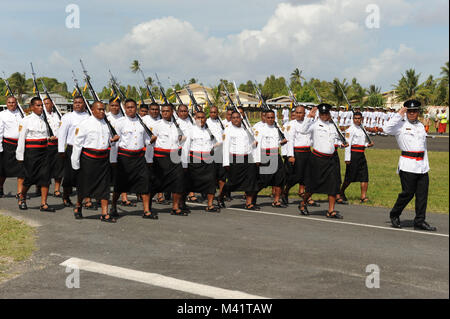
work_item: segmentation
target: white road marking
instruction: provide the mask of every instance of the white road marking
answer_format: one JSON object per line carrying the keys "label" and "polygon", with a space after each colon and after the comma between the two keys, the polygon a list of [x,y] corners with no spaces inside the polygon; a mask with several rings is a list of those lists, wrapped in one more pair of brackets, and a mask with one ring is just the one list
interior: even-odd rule
{"label": "white road marking", "polygon": [[178,279],[162,275],[155,273],[151,273],[125,268],[95,262],[83,259],[75,258],[70,258],[59,265],[74,268],[74,266],[81,270],[97,273],[118,278],[139,282],[160,287],[184,292],[201,296],[218,299],[268,299],[265,297],[257,296],[234,290],[230,290],[183,280]]}
{"label": "white road marking", "polygon": [[[323,219],[311,217],[304,216],[283,214],[261,211],[251,211],[244,209],[228,207],[224,209],[230,210],[241,211],[249,213],[272,215],[286,217],[291,218],[304,219],[322,222],[341,224],[364,227],[379,229],[395,231],[408,232],[419,234],[435,236],[446,237],[448,238],[450,236],[448,234],[444,234],[438,233],[404,229],[399,229],[391,227],[379,226],[374,225],[349,222],[327,219]],[[200,206],[205,206],[207,205],[196,203],[188,203],[189,205]]]}

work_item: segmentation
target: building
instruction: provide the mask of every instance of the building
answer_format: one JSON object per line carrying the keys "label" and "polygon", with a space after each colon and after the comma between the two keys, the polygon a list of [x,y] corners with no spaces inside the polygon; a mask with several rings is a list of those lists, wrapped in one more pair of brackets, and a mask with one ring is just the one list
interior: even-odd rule
{"label": "building", "polygon": [[404,101],[399,102],[398,99],[398,97],[396,93],[396,90],[392,90],[382,93],[383,100],[385,101],[385,106],[388,108],[394,108],[395,110],[399,110],[403,105]]}
{"label": "building", "polygon": [[[66,113],[72,110],[72,101],[70,101],[61,95],[56,93],[49,93],[50,97],[61,113],[62,114]],[[35,95],[24,95],[24,102],[23,109],[28,108],[29,105],[31,100],[34,96]],[[45,95],[40,95],[44,98],[45,98]]]}

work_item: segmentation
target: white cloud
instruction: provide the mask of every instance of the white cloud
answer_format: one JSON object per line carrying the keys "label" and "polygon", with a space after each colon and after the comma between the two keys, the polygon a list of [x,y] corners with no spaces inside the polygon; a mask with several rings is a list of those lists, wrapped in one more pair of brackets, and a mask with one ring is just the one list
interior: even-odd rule
{"label": "white cloud", "polygon": [[393,79],[409,65],[421,59],[413,49],[405,45],[401,45],[397,48],[385,48],[380,54],[375,55],[381,48],[377,37],[379,31],[367,29],[365,25],[366,14],[365,7],[372,2],[381,7],[381,28],[406,24],[414,14],[414,7],[403,0],[326,0],[324,1],[293,1],[279,4],[275,11],[264,26],[256,30],[243,30],[239,33],[222,38],[214,37],[195,29],[191,23],[172,17],[161,18],[139,24],[123,37],[112,43],[100,43],[93,48],[94,55],[100,63],[92,66],[105,69],[105,65],[111,66],[126,82],[137,78],[128,71],[132,60],[138,59],[150,76],[154,71],[170,76],[177,81],[194,77],[206,83],[217,83],[218,78],[227,78],[242,81],[250,79],[262,80],[269,74],[288,76],[295,67],[301,67],[307,77],[312,76],[330,80],[335,77],[356,77],[364,84],[390,85]]}

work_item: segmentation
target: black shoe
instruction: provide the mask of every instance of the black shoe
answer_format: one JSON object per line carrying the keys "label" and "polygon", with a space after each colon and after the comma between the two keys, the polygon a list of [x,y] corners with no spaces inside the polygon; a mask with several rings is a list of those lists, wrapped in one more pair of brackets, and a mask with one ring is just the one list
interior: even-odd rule
{"label": "black shoe", "polygon": [[[98,209],[96,204],[95,206],[94,203],[90,202],[84,202],[82,206],[88,210],[92,210],[96,211]],[[90,205],[87,204],[91,203],[90,204]]]}
{"label": "black shoe", "polygon": [[[56,211],[55,208],[50,207],[48,204],[43,204],[45,205],[40,205],[40,211],[43,212],[54,212]],[[46,209],[45,207],[46,205]]]}
{"label": "black shoe", "polygon": [[19,205],[19,209],[22,210],[27,210],[28,208],[25,200],[19,200],[19,204],[17,205]]}
{"label": "black shoe", "polygon": [[[79,207],[74,208],[74,214],[75,219],[82,219],[83,217],[82,212],[82,208],[81,206]],[[75,210],[76,210],[78,211],[75,212]]]}
{"label": "black shoe", "polygon": [[191,212],[190,207],[189,208],[186,204],[182,204],[180,207],[181,210],[186,212],[189,213]]}
{"label": "black shoe", "polygon": [[302,210],[301,206],[298,206],[299,211],[301,215],[305,216],[309,216],[310,215],[306,204]]}
{"label": "black shoe", "polygon": [[248,205],[245,205],[245,209],[248,210],[254,211],[258,211],[260,210],[259,206],[252,204]]}
{"label": "black shoe", "polygon": [[398,229],[402,228],[401,225],[399,217],[391,217],[391,223],[393,228],[398,228]]}
{"label": "black shoe", "polygon": [[114,218],[118,218],[121,216],[118,213],[116,208],[111,207],[110,210],[109,215]]}
{"label": "black shoe", "polygon": [[415,224],[414,225],[414,229],[418,230],[433,231],[437,231],[437,228],[428,224],[427,222],[423,221],[423,222]]}
{"label": "black shoe", "polygon": [[142,218],[147,219],[152,219],[156,220],[159,219],[158,214],[159,213],[154,213],[150,211],[146,212],[144,212],[143,216],[142,214]]}
{"label": "black shoe", "polygon": [[334,211],[330,212],[327,212],[326,217],[329,218],[339,219],[343,219],[343,216],[338,213],[340,212]]}

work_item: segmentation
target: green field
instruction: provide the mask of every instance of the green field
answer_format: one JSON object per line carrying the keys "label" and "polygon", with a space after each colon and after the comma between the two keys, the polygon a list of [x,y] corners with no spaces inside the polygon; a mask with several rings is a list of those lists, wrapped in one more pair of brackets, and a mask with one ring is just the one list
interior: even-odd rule
{"label": "green field", "polygon": [[23,261],[30,257],[35,248],[34,244],[35,240],[35,232],[33,228],[20,221],[8,216],[4,216],[0,215],[0,281],[4,279],[8,276],[8,271],[13,263]]}
{"label": "green field", "polygon": [[[401,186],[399,177],[396,172],[400,151],[394,150],[368,149],[366,154],[369,170],[369,187],[367,196],[370,198],[370,202],[363,205],[369,205],[383,207],[392,207],[396,200],[397,196],[401,191]],[[449,213],[449,152],[429,152],[430,171],[429,173],[430,181],[428,203],[428,212]],[[360,204],[360,187],[359,183],[352,183],[346,191],[346,195],[350,203],[355,204]],[[341,162],[341,172],[343,178],[345,175],[344,151],[340,149],[339,154]],[[290,195],[291,200],[298,198],[297,194],[298,186],[294,186],[291,190]],[[328,196],[317,194],[312,196],[314,199],[325,200]],[[407,207],[407,209],[414,209],[415,205],[414,198]],[[260,193],[267,195],[270,193],[269,189],[265,189]]]}

